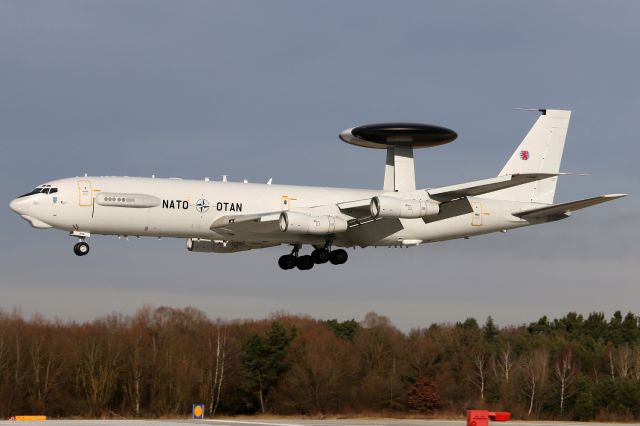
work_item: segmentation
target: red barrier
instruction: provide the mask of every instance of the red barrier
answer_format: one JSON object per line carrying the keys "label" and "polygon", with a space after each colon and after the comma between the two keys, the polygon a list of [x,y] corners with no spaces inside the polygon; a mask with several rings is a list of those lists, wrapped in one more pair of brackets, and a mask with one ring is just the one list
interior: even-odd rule
{"label": "red barrier", "polygon": [[504,422],[505,421],[509,421],[511,417],[511,413],[509,412],[489,412],[489,418],[494,421]]}
{"label": "red barrier", "polygon": [[511,417],[511,413],[507,412],[490,412],[486,410],[467,410],[467,426],[488,426],[489,420],[496,421],[509,421]]}

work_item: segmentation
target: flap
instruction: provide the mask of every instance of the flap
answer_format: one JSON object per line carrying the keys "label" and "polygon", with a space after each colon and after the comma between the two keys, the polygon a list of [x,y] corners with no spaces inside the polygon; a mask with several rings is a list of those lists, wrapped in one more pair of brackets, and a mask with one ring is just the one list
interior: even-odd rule
{"label": "flap", "polygon": [[361,217],[370,215],[370,209],[371,197],[366,199],[339,203],[337,205],[341,212],[350,216],[357,217]]}
{"label": "flap", "polygon": [[239,215],[229,215],[223,216],[217,219],[211,224],[210,229],[221,234],[234,235],[248,232],[263,233],[278,232],[278,222],[281,212],[268,212],[270,213]]}
{"label": "flap", "polygon": [[553,205],[512,213],[515,216],[524,219],[537,219],[546,218],[563,215],[568,216],[573,211],[610,201],[627,196],[627,194],[610,194],[576,201]]}
{"label": "flap", "polygon": [[528,173],[526,174],[518,174],[501,176],[449,186],[427,190],[430,197],[437,201],[448,201],[467,196],[474,196],[492,192],[507,188],[526,184],[532,182],[561,175],[564,173]]}

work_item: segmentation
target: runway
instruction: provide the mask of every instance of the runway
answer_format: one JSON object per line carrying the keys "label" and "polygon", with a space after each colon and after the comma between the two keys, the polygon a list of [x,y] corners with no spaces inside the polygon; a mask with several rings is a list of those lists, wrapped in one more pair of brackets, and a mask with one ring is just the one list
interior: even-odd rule
{"label": "runway", "polygon": [[[11,421],[0,421],[0,425],[62,425],[85,426],[101,425],[124,426],[166,426],[191,424],[225,426],[449,426],[458,425],[462,426],[466,424],[465,419],[453,420],[428,420],[406,419],[329,419],[325,420],[285,418],[254,419],[223,418],[212,420],[194,420],[190,419],[180,420],[69,420],[23,421],[19,422]],[[614,423],[547,421],[511,421],[506,423],[498,422],[489,422],[494,425],[535,426],[582,426],[586,425],[593,426],[599,426],[620,424],[626,426],[640,426],[640,423]]]}

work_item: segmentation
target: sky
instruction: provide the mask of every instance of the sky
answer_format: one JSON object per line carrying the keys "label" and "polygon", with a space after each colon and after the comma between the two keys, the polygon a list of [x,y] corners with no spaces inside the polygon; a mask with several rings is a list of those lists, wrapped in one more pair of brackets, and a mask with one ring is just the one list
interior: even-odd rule
{"label": "sky", "polygon": [[[161,0],[57,1],[7,0],[0,2],[0,203],[0,310],[18,309],[27,317],[37,313],[56,319],[85,321],[114,312],[131,314],[144,305],[200,308],[212,318],[266,318],[276,312],[307,314],[317,318],[362,319],[369,310],[389,317],[402,330],[476,317],[481,324],[490,315],[501,326],[533,322],[543,315],[555,318],[570,312],[640,312],[639,197],[635,194],[640,178],[637,122],[640,116],[640,1],[549,1],[529,2],[497,1],[165,1]],[[516,111],[516,107],[569,109],[573,110],[561,171],[591,174],[586,177],[561,177],[555,201],[567,201],[608,193],[630,193],[631,197],[578,212],[567,220],[510,232],[403,249],[356,249],[346,265],[317,267],[310,271],[280,271],[275,260],[290,249],[283,247],[232,254],[188,253],[183,240],[91,237],[91,254],[80,259],[72,253],[73,240],[63,231],[34,229],[7,208],[11,199],[50,179],[81,175],[114,175],[228,179],[291,184],[365,188],[382,188],[385,152],[347,145],[337,138],[340,131],[360,124],[395,121],[423,122],[453,128],[460,136],[451,144],[415,152],[417,187],[442,186],[495,176],[536,119],[536,113]]]}

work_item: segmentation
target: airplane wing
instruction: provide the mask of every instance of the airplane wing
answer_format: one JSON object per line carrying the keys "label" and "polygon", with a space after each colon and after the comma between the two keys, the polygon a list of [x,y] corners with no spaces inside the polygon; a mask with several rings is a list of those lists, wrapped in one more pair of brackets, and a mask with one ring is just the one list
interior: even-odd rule
{"label": "airplane wing", "polygon": [[627,196],[627,194],[610,194],[576,201],[575,201],[527,210],[511,213],[515,216],[524,219],[544,219],[559,218],[563,216],[569,216],[574,211],[595,205]]}
{"label": "airplane wing", "polygon": [[567,173],[526,173],[524,174],[515,174],[502,176],[443,187],[431,189],[426,189],[429,195],[433,200],[444,202],[467,196],[475,196],[529,183],[535,181],[566,174]]}
{"label": "airplane wing", "polygon": [[[262,234],[278,233],[280,230],[278,221],[280,217],[281,211],[254,214],[246,214],[226,215],[217,219],[210,225],[210,229],[218,233],[230,236],[237,236],[255,233]],[[339,203],[336,205],[344,215],[351,217],[347,221],[349,228],[380,220],[370,216],[370,206],[371,198]]]}
{"label": "airplane wing", "polygon": [[211,224],[210,229],[221,234],[230,235],[249,233],[270,233],[279,231],[278,222],[281,211],[276,212],[271,212],[260,214],[234,215],[228,215],[220,217]]}

